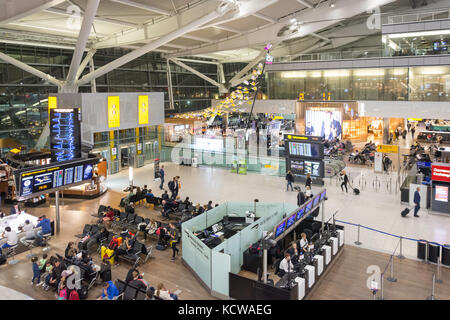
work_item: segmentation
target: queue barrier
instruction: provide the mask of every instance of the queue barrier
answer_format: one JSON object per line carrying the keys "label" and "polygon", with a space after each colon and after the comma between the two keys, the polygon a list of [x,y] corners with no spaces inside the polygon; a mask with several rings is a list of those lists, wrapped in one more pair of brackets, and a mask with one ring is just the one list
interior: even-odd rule
{"label": "queue barrier", "polygon": [[[398,281],[394,274],[394,257],[399,249],[399,253],[396,257],[400,259],[405,259],[402,252],[403,240],[418,242],[417,243],[417,258],[423,261],[423,263],[429,264],[430,262],[436,264],[436,273],[433,273],[432,282],[432,290],[431,295],[426,298],[429,300],[436,300],[434,292],[435,292],[435,283],[443,283],[440,272],[441,264],[441,258],[445,263],[449,261],[443,259],[444,251],[447,256],[450,246],[447,244],[441,244],[437,242],[432,242],[422,239],[416,239],[402,236],[386,232],[362,225],[341,220],[335,219],[333,214],[333,221],[353,226],[358,228],[357,239],[354,243],[358,246],[362,245],[360,238],[360,230],[361,228],[385,235],[392,237],[398,238],[399,240],[393,252],[390,256],[387,264],[380,276],[380,295],[379,300],[385,300],[384,293],[384,279],[385,279],[391,282],[396,282]],[[388,277],[385,276],[388,271],[388,267],[390,273]]]}

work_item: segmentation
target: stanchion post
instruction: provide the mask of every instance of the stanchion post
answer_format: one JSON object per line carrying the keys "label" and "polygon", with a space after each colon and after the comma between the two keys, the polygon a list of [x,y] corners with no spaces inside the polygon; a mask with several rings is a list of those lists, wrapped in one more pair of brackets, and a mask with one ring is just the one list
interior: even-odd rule
{"label": "stanchion post", "polygon": [[385,300],[384,297],[384,288],[383,284],[384,280],[384,271],[381,275],[380,284],[380,290],[381,294],[379,298],[379,300]]}
{"label": "stanchion post", "polygon": [[432,279],[432,289],[431,296],[427,297],[427,300],[436,300],[435,297],[434,293],[435,291],[435,275],[433,272]]}
{"label": "stanchion post", "polygon": [[427,264],[429,263],[428,258],[428,254],[429,254],[428,252],[429,248],[428,241],[426,241],[425,256],[425,260],[424,258],[423,263]]}
{"label": "stanchion post", "polygon": [[437,271],[436,282],[440,284],[443,283],[443,282],[441,278],[440,272],[441,262],[441,248],[442,248],[439,244],[439,250],[437,265]]}
{"label": "stanchion post", "polygon": [[404,259],[405,258],[402,253],[402,242],[403,238],[404,237],[400,236],[400,252],[398,256],[396,256],[400,259]]}
{"label": "stanchion post", "polygon": [[390,275],[387,279],[388,281],[393,282],[397,282],[397,280],[394,276],[394,255],[392,255],[391,258],[391,266]]}
{"label": "stanchion post", "polygon": [[360,241],[360,224],[358,224],[358,232],[357,241],[353,242],[357,245],[361,245],[362,243]]}
{"label": "stanchion post", "polygon": [[266,284],[267,284],[267,250],[268,249],[264,248],[263,253],[263,283]]}

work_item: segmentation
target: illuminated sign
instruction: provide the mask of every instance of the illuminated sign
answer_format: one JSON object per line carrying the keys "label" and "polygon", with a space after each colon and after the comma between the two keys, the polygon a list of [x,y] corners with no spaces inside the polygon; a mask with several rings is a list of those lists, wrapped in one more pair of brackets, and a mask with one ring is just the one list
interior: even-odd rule
{"label": "illuminated sign", "polygon": [[450,166],[444,165],[436,165],[432,164],[432,180],[435,181],[450,182]]}
{"label": "illuminated sign", "polygon": [[148,96],[139,96],[138,99],[138,123],[141,124],[148,124],[149,119],[148,116],[148,110],[149,112],[148,105]]}
{"label": "illuminated sign", "polygon": [[111,128],[120,127],[120,105],[119,96],[108,96],[108,127]]}
{"label": "illuminated sign", "polygon": [[52,162],[58,162],[76,159],[81,157],[81,142],[80,119],[79,108],[65,109],[61,109],[55,108],[50,111],[50,145],[52,156]]}
{"label": "illuminated sign", "polygon": [[388,153],[398,153],[398,146],[394,145],[378,145],[377,148],[377,152]]}

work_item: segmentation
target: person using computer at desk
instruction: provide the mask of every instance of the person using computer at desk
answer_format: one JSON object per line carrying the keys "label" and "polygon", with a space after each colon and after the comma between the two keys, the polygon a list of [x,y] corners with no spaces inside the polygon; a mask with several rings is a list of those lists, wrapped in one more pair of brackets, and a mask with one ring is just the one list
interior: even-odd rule
{"label": "person using computer at desk", "polygon": [[290,254],[292,262],[295,264],[298,262],[299,258],[299,250],[297,248],[297,244],[294,242],[291,247],[286,251]]}
{"label": "person using computer at desk", "polygon": [[301,233],[300,245],[300,249],[304,252],[307,252],[308,250],[308,242],[307,237],[305,233]]}
{"label": "person using computer at desk", "polygon": [[281,262],[279,266],[279,276],[282,277],[286,274],[288,273],[292,273],[294,270],[294,268],[293,263],[292,263],[290,254],[287,251],[284,256],[284,258]]}

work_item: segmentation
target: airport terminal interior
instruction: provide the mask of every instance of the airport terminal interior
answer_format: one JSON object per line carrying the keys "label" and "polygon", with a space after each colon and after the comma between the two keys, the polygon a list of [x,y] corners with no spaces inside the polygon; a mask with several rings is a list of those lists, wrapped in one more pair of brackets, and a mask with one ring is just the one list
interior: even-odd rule
{"label": "airport terminal interior", "polygon": [[450,0],[36,0],[18,1],[0,0],[0,300],[371,300],[450,300],[450,52]]}

